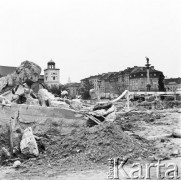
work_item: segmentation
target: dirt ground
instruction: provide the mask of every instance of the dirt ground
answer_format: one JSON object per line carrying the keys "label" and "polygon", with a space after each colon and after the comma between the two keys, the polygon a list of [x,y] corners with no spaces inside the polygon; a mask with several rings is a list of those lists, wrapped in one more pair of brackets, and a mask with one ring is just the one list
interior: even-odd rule
{"label": "dirt ground", "polygon": [[[142,112],[133,112],[123,116],[119,116],[115,122],[116,126],[96,127],[91,130],[81,131],[84,132],[76,142],[74,141],[76,136],[80,135],[80,132],[76,132],[70,136],[59,141],[57,141],[58,136],[50,136],[55,140],[46,142],[50,146],[46,153],[42,153],[40,157],[28,159],[22,162],[21,166],[17,169],[13,168],[11,163],[6,166],[0,167],[0,180],[22,180],[26,179],[37,180],[48,179],[52,180],[56,179],[73,180],[103,180],[107,179],[108,167],[107,155],[110,150],[110,156],[116,156],[123,155],[123,156],[129,152],[131,160],[126,166],[126,168],[130,169],[133,162],[140,162],[144,163],[149,162],[155,162],[159,159],[166,163],[176,163],[179,168],[179,174],[181,174],[181,138],[175,138],[170,136],[174,128],[181,129],[181,113],[176,109],[155,110],[154,112],[149,110]],[[88,155],[89,159],[84,158],[84,154],[88,154],[88,146],[91,151]],[[152,179],[156,179],[155,175],[155,171],[154,169],[151,175]],[[122,131],[115,131],[119,126]],[[90,157],[90,154],[94,154],[94,158]],[[99,138],[94,134],[98,133]],[[64,146],[64,150],[59,147]],[[128,152],[123,153],[126,149]],[[65,143],[69,140],[69,144]],[[115,148],[115,152],[111,150]],[[73,152],[74,156],[70,156]],[[90,144],[93,140],[94,143]],[[110,134],[107,137],[106,134]],[[122,138],[118,137],[122,135]],[[101,140],[105,139],[105,142]],[[83,142],[87,142],[84,145]],[[124,142],[124,144],[120,143]]]}

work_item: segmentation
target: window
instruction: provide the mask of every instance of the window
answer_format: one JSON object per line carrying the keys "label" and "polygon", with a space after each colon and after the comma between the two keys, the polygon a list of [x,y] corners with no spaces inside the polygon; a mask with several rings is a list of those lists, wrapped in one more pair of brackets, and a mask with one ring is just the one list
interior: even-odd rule
{"label": "window", "polygon": [[153,75],[156,76],[156,74]]}
{"label": "window", "polygon": [[53,76],[53,80],[55,80],[55,76]]}
{"label": "window", "polygon": [[143,76],[143,74],[140,75]]}
{"label": "window", "polygon": [[46,80],[47,82],[47,78],[46,76]]}

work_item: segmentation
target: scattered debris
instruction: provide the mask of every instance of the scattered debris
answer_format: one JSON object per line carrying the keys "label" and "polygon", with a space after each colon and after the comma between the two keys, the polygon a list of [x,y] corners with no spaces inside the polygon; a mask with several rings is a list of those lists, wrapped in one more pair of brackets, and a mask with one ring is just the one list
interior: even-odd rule
{"label": "scattered debris", "polygon": [[[13,168],[19,168],[25,159],[30,158],[29,160],[35,162],[40,165],[46,162],[51,169],[57,161],[64,159],[70,164],[73,160],[76,164],[91,162],[98,163],[96,162],[106,163],[108,158],[121,157],[129,155],[129,162],[138,159],[142,159],[150,157],[150,160],[166,159],[172,156],[176,157],[180,155],[180,149],[174,144],[172,144],[172,139],[181,138],[181,130],[171,126],[172,122],[166,122],[168,113],[165,109],[172,108],[176,113],[180,113],[181,101],[167,99],[163,102],[154,96],[140,96],[129,99],[129,91],[125,90],[120,96],[113,100],[109,100],[102,102],[96,102],[98,95],[94,89],[90,90],[91,100],[85,101],[81,99],[67,99],[68,91],[63,91],[60,97],[56,97],[47,90],[42,87],[37,89],[33,83],[37,83],[36,86],[39,86],[37,80],[41,70],[40,66],[28,61],[24,61],[17,69],[14,73],[6,77],[0,78],[0,101],[2,109],[2,115],[0,129],[4,129],[0,132],[1,162],[7,162],[14,163]],[[164,127],[164,131],[160,130],[158,134],[154,133],[153,129],[159,126]],[[10,124],[6,118],[6,114],[11,117]],[[25,112],[20,119],[19,111]],[[109,94],[108,98],[113,99],[115,96]],[[142,132],[147,129],[146,133]]]}

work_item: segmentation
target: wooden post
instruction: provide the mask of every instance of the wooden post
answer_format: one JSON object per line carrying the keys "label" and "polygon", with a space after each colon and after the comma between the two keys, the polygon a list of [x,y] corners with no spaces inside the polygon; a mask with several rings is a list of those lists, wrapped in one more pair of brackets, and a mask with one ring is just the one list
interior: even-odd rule
{"label": "wooden post", "polygon": [[129,90],[127,93],[127,109],[129,112],[130,107],[129,104]]}
{"label": "wooden post", "polygon": [[10,154],[12,158],[13,152],[13,133],[12,122],[13,118],[11,118],[10,121]]}

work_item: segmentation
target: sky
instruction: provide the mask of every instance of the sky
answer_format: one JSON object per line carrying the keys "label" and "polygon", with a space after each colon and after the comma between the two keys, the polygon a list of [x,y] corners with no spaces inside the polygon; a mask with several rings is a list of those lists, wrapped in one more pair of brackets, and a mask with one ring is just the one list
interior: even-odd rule
{"label": "sky", "polygon": [[158,70],[162,71],[166,77],[181,77],[181,0],[30,0],[0,0],[0,65],[9,66],[19,66],[22,61],[27,60],[32,61],[41,66],[43,75],[43,71],[47,66],[47,62],[52,59],[56,63],[56,67],[60,69],[60,83],[67,83],[69,76],[72,82],[79,82],[80,80],[89,76],[109,72],[121,71],[128,67],[139,66],[144,66],[146,62],[145,56],[148,56],[152,65]]}

